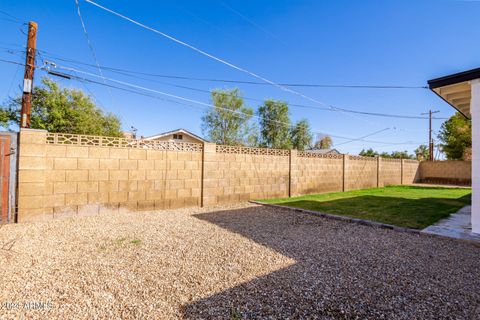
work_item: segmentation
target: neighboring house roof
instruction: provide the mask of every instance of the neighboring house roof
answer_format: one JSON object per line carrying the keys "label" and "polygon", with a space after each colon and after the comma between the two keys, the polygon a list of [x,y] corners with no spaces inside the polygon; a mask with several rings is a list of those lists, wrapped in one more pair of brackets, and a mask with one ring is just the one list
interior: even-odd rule
{"label": "neighboring house roof", "polygon": [[166,136],[173,134],[177,134],[179,133],[189,135],[194,138],[199,140],[203,142],[208,142],[208,141],[197,135],[187,130],[181,128],[179,129],[178,129],[166,132],[151,136],[143,138],[143,140],[153,140]]}
{"label": "neighboring house roof", "polygon": [[340,154],[340,152],[336,149],[310,149],[309,152],[323,154]]}

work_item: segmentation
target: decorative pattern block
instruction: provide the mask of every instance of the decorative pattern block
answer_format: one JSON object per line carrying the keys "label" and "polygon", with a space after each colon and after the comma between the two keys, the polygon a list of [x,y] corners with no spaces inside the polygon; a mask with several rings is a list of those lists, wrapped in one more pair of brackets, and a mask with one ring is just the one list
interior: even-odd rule
{"label": "decorative pattern block", "polygon": [[355,155],[349,155],[349,160],[356,160],[373,161],[371,162],[375,161],[376,163],[377,159],[378,158],[374,157],[357,156]]}
{"label": "decorative pattern block", "polygon": [[175,142],[165,141],[143,140],[131,139],[115,137],[94,136],[88,135],[67,134],[61,133],[47,133],[46,138],[46,143],[49,144],[72,145],[89,146],[111,147],[124,148],[131,148],[172,151],[182,151],[201,152],[203,149],[203,145],[198,143]]}
{"label": "decorative pattern block", "polygon": [[239,154],[261,155],[284,156],[290,156],[290,150],[280,149],[257,148],[253,148],[237,146],[216,145],[216,153]]}
{"label": "decorative pattern block", "polygon": [[[381,158],[382,160],[382,162],[388,162],[399,163],[403,160],[400,159],[388,158]],[[414,161],[416,164],[416,161],[412,160],[410,161]]]}
{"label": "decorative pattern block", "polygon": [[314,158],[333,159],[342,159],[344,155],[340,154],[325,154],[308,151],[298,151],[297,156],[297,157],[308,158]]}

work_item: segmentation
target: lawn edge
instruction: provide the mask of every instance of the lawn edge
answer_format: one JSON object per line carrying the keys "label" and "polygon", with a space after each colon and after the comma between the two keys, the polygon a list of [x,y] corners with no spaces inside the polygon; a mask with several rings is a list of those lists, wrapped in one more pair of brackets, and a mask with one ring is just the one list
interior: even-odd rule
{"label": "lawn edge", "polygon": [[417,229],[396,226],[394,225],[382,223],[370,220],[349,217],[347,216],[342,216],[315,211],[299,208],[286,206],[275,204],[266,203],[258,201],[251,200],[248,202],[255,204],[270,207],[283,209],[287,209],[293,211],[300,212],[319,217],[335,220],[354,223],[378,228],[386,229],[395,231],[405,233],[415,234],[423,236],[430,237],[452,240],[463,243],[472,244],[477,247],[480,247],[480,243],[478,241],[466,239],[462,239],[435,234],[426,233],[421,230]]}

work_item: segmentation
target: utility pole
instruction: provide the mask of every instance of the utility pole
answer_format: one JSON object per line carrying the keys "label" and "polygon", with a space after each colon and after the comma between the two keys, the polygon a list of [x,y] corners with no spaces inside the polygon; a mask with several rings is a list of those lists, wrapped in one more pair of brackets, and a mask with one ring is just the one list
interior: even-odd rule
{"label": "utility pole", "polygon": [[428,114],[429,116],[429,161],[433,161],[434,159],[434,145],[432,135],[432,115],[436,113],[438,113],[441,111],[435,111],[429,110],[429,112],[427,113],[422,113],[422,115],[424,115]]}
{"label": "utility pole", "polygon": [[22,100],[21,117],[21,128],[30,128],[31,107],[31,103],[33,84],[34,73],[35,67],[36,45],[36,38],[38,26],[36,22],[31,21],[29,22],[26,55],[25,70],[24,79]]}

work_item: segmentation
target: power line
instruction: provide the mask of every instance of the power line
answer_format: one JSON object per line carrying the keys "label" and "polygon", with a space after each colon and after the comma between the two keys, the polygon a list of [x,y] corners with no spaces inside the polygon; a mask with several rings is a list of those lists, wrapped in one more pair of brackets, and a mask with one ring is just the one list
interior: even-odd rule
{"label": "power line", "polygon": [[362,140],[363,139],[377,134],[382,132],[390,130],[392,128],[384,128],[384,129],[376,131],[367,135],[360,137],[356,139],[351,139],[353,140],[348,141],[335,145],[337,147],[341,145],[342,145],[356,141]]}
{"label": "power line", "polygon": [[286,45],[286,43],[279,38],[274,34],[257,23],[241,13],[229,5],[224,2],[220,0],[217,0],[218,4],[219,3],[228,10],[232,12],[236,15],[256,28],[266,34],[280,42],[281,44]]}
{"label": "power line", "polygon": [[[100,75],[104,77],[102,70],[95,51],[93,47],[92,43],[88,34],[88,32],[82,16],[79,3],[78,0],[74,0],[77,8],[77,13],[79,17],[83,30],[87,44],[91,52],[93,58],[95,62]],[[108,90],[111,101],[113,105],[113,97],[109,88]]]}
{"label": "power line", "polygon": [[[333,112],[351,113],[363,115],[392,118],[407,119],[428,119],[428,117],[413,115],[390,114],[364,111],[335,107],[334,109],[325,107],[299,104],[289,103],[290,106],[309,109]],[[188,90],[210,94],[211,92],[208,90],[170,83],[136,76],[133,74],[145,74],[141,72],[103,66],[99,67],[102,69],[126,76],[147,81],[151,81],[170,86]],[[50,53],[46,53],[46,55],[65,62],[93,67],[98,67],[91,64],[69,59]],[[247,100],[262,102],[265,100],[249,97],[243,97]],[[434,120],[444,120],[449,119],[442,117],[433,117]],[[183,77],[170,76],[170,77],[185,78]],[[39,50],[37,51],[47,52],[43,50]]]}
{"label": "power line", "polygon": [[[228,83],[239,84],[260,85],[264,86],[270,84],[263,82],[250,81],[230,79],[206,78],[199,77],[183,76],[162,74],[143,72],[105,66],[101,66],[102,69],[114,72],[122,72],[152,77],[156,77],[180,80],[198,81],[205,82],[211,82]],[[335,88],[369,89],[429,89],[425,86],[413,86],[391,85],[358,85],[336,84],[324,84],[302,83],[304,84],[296,83],[278,83],[282,85],[292,87],[312,87]],[[65,62],[69,62],[76,63],[88,66],[94,66],[90,64],[70,59],[64,59]],[[57,59],[61,60],[60,56],[56,56]],[[49,53],[43,50],[45,53]]]}
{"label": "power line", "polygon": [[5,11],[1,10],[0,9],[0,13],[8,17],[16,22],[20,23],[25,22],[23,21],[19,18]]}
{"label": "power line", "polygon": [[148,26],[135,20],[110,9],[103,6],[91,0],[84,0],[87,2],[103,10],[121,18],[130,22],[140,27],[160,35],[176,43],[186,47],[211,59],[221,63],[234,69],[241,72],[245,73],[266,83],[276,87],[284,91],[294,94],[318,104],[327,106],[333,109],[336,108],[332,106],[310,97],[298,91],[289,88],[281,84],[275,82],[257,74],[246,69],[238,66],[234,64],[198,48],[161,31]]}
{"label": "power line", "polygon": [[[124,69],[104,66],[100,66],[101,69],[115,73],[131,77],[148,81],[152,81],[163,84],[179,88],[200,92],[211,93],[207,90],[182,85],[178,85],[166,82],[162,82],[151,79],[143,78],[134,75],[142,75],[173,79],[192,80],[199,80],[201,79],[209,81],[209,79],[178,76],[170,75],[163,75],[140,72]],[[334,108],[299,104],[288,104],[295,107],[321,110],[333,112],[337,112],[352,113],[371,116],[394,118],[413,119],[428,119],[428,117],[413,115],[390,114],[362,111],[337,107]],[[47,53],[49,56],[62,61],[92,67],[96,67],[94,65],[70,59],[66,59],[55,54]],[[245,97],[245,99],[255,101],[264,101],[257,98]],[[225,80],[231,83],[241,83],[241,81],[231,80]],[[441,120],[445,120],[446,118],[435,117],[432,119]],[[260,85],[265,83],[256,83]]]}
{"label": "power line", "polygon": [[[372,140],[358,139],[359,138],[354,139],[349,137],[338,136],[338,135],[327,134],[323,132],[312,131],[312,133],[316,133],[324,135],[328,135],[332,137],[341,139],[350,140],[361,141],[365,142],[378,144],[397,145],[414,145],[422,143],[420,142],[409,141],[403,142],[392,142]],[[166,101],[178,104],[191,107],[197,107],[199,106],[194,106],[190,104],[181,103],[181,102],[169,99],[161,98],[157,96],[134,90],[132,90],[108,84],[106,84],[108,87],[148,97],[163,100],[161,101]],[[101,82],[96,81],[76,76],[71,77],[80,81],[85,81],[96,84],[104,86],[105,84]],[[219,107],[221,109],[234,112],[228,109]],[[207,105],[210,107],[215,107],[217,106]],[[275,121],[273,120],[267,120],[270,121]],[[281,124],[286,124],[285,122]]]}
{"label": "power line", "polygon": [[[253,117],[259,119],[265,119],[259,116],[247,114],[243,112],[231,110],[227,108],[219,107],[211,104],[172,94],[153,89],[148,88],[141,86],[118,80],[106,77],[105,79],[111,82],[130,87],[137,89],[143,90],[154,93],[160,94],[165,96],[200,105],[211,108],[218,108],[233,113],[239,114],[244,116]],[[79,70],[72,68],[60,66],[56,66],[59,68],[64,70],[76,72],[87,75],[95,77],[100,77],[92,73]],[[364,139],[362,138],[349,138],[328,134],[333,137],[338,138],[356,141]],[[289,123],[283,122],[275,120],[266,120],[268,121],[291,127],[294,127]],[[390,128],[386,128],[379,131],[372,133],[366,136],[371,136],[378,133],[392,129]],[[325,132],[312,131],[313,133],[326,134]]]}
{"label": "power line", "polygon": [[[185,101],[211,108],[219,108],[234,113],[240,114],[244,116],[249,115],[242,112],[234,111],[229,109],[216,106],[191,99],[178,96],[151,89],[125,82],[105,77],[105,80],[116,82],[120,84],[138,89],[160,94]],[[70,77],[80,81],[84,81],[132,93],[158,99],[175,103],[192,107],[192,105],[182,103],[173,100],[160,98],[160,97],[133,90],[128,89],[89,79],[73,75],[67,75]],[[369,140],[365,140],[364,137],[356,138],[347,137],[325,133],[326,132],[314,131],[311,132],[330,136],[334,138],[349,140],[350,142],[357,141],[361,141],[370,143],[387,144],[399,145],[402,144],[418,144],[415,142],[409,141],[396,143],[394,142],[381,141]],[[86,72],[72,68],[58,66],[59,68],[78,73],[87,74],[94,77],[101,78],[100,76],[95,74]],[[0,59],[1,63],[2,62],[25,66],[24,63]],[[273,120],[266,120],[269,121],[292,127],[291,124]],[[390,129],[391,128],[386,128],[367,135],[368,137]],[[35,66],[36,68],[49,73],[49,69],[45,67]],[[261,118],[261,117],[253,115],[254,118]]]}
{"label": "power line", "polygon": [[[332,109],[336,109],[341,112],[345,112],[343,110],[327,104],[306,95],[300,92],[268,79],[244,68],[238,66],[234,64],[198,48],[161,31],[151,27],[101,5],[91,0],[84,0],[87,2],[105,11],[130,22],[140,27],[160,35],[176,43],[186,47],[211,59],[256,78],[266,83],[279,88],[284,91],[294,94],[318,104],[326,106]],[[350,115],[351,116],[370,123],[374,123],[370,121]]]}
{"label": "power line", "polygon": [[[99,4],[91,0],[84,0],[87,2],[105,11],[132,23],[140,27],[162,36],[174,42],[190,49],[200,54],[225,65],[238,71],[245,73],[266,83],[276,87],[286,92],[292,93],[317,104],[325,106],[332,109],[336,109],[335,107],[331,105],[327,104],[300,92],[268,79],[258,74],[236,65],[226,60],[209,53],[183,41],[168,34],[146,25],[106,7]],[[369,123],[374,124],[373,122],[353,115],[348,113],[344,113],[347,115]],[[337,109],[339,112],[344,112],[343,110]],[[377,124],[381,126],[383,124]]]}

